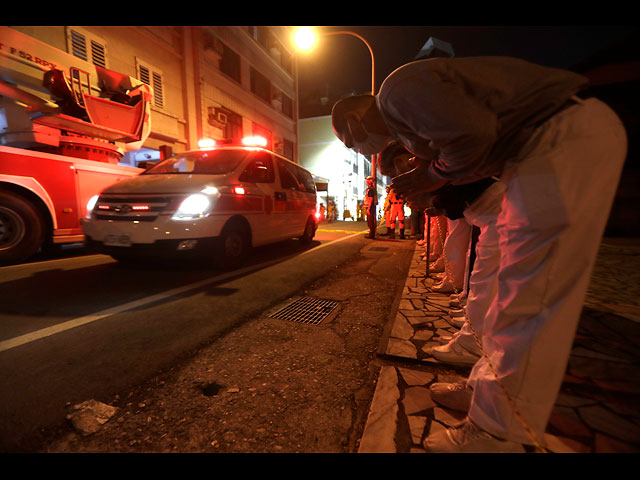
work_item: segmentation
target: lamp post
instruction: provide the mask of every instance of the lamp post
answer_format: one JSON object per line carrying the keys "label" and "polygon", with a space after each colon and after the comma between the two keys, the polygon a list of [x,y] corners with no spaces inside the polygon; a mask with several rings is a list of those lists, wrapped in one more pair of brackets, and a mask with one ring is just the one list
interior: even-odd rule
{"label": "lamp post", "polygon": [[[305,50],[311,50],[315,44],[315,33],[310,27],[301,27],[294,32],[294,42],[298,49]],[[371,94],[375,95],[376,90],[375,85],[375,60],[373,50],[365,38],[355,32],[347,31],[333,31],[329,32],[322,32],[321,36],[344,35],[349,35],[357,38],[365,44],[369,51],[371,59]],[[377,155],[373,154],[371,157],[371,164],[374,188],[377,196],[377,164],[376,166]]]}

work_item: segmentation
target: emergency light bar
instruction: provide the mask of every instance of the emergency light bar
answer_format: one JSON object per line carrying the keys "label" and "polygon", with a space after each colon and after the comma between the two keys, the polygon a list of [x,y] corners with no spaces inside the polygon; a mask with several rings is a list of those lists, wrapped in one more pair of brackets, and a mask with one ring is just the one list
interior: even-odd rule
{"label": "emergency light bar", "polygon": [[246,137],[242,139],[242,144],[246,146],[259,147],[266,147],[267,143],[267,141],[264,137],[256,136],[252,136],[250,137]]}
{"label": "emergency light bar", "polygon": [[240,143],[244,146],[251,147],[267,147],[267,142],[266,138],[259,136],[249,136],[242,138],[239,143],[238,140],[216,140],[208,138],[205,138],[198,141],[198,145],[199,149],[210,149],[220,145],[231,145]]}
{"label": "emergency light bar", "polygon": [[206,138],[207,139],[202,139],[198,141],[198,147],[201,149],[205,149],[212,148],[216,146],[216,142],[215,140]]}

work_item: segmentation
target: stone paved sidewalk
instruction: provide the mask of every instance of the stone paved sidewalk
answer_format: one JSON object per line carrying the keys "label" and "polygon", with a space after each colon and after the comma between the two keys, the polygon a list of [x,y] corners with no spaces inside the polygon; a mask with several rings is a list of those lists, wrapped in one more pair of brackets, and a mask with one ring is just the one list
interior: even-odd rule
{"label": "stone paved sidewalk", "polygon": [[[548,424],[544,440],[548,451],[558,453],[627,453],[640,451],[640,239],[616,241],[605,239],[601,246],[570,357],[563,384]],[[379,353],[384,360],[366,426],[359,449],[360,453],[395,453],[424,452],[421,441],[430,434],[464,418],[464,414],[439,407],[431,399],[428,387],[435,382],[463,381],[471,370],[442,364],[426,353],[427,349],[438,344],[438,337],[458,331],[448,320],[449,296],[429,291],[434,279],[425,278],[426,263],[420,259],[424,249],[416,246],[404,289]]]}

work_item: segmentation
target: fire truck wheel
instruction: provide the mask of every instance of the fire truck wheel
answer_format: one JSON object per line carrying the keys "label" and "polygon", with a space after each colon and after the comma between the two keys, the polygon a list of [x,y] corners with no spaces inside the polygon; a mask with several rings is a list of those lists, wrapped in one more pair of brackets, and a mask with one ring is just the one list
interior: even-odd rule
{"label": "fire truck wheel", "polygon": [[315,235],[315,222],[310,218],[309,218],[306,225],[305,230],[303,234],[300,238],[299,240],[304,244],[306,244],[310,243]]}
{"label": "fire truck wheel", "polygon": [[0,264],[18,263],[25,260],[35,254],[42,245],[45,237],[45,225],[41,215],[36,206],[18,195],[7,192],[0,192]]}
{"label": "fire truck wheel", "polygon": [[220,261],[224,269],[236,268],[242,264],[246,258],[250,247],[250,235],[247,227],[237,222],[233,222],[224,227],[221,236],[221,244]]}

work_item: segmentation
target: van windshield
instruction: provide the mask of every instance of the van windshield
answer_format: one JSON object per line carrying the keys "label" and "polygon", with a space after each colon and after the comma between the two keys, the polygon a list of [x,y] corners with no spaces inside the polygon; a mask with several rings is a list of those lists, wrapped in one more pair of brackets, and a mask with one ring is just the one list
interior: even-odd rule
{"label": "van windshield", "polygon": [[209,150],[211,151],[192,152],[176,155],[168,158],[160,162],[156,165],[143,172],[143,174],[202,174],[217,175],[229,173],[235,169],[241,161],[252,153],[245,150]]}

